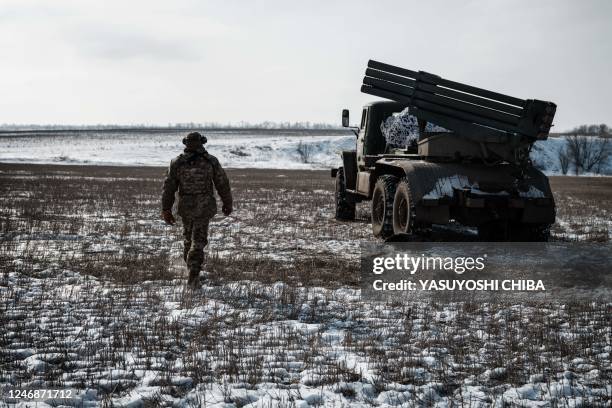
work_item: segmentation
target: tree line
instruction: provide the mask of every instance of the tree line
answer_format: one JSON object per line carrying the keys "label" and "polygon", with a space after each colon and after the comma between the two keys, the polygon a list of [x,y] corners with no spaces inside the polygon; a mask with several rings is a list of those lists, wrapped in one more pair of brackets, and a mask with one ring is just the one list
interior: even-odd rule
{"label": "tree line", "polygon": [[293,122],[285,121],[266,121],[253,123],[245,121],[241,121],[233,123],[207,122],[191,122],[169,123],[164,126],[148,124],[132,124],[128,125],[112,124],[76,125],[48,124],[0,124],[0,130],[8,131],[31,130],[94,130],[115,129],[119,128],[126,129],[168,128],[169,129],[336,129],[340,126],[322,122],[298,121]]}
{"label": "tree line", "polygon": [[567,132],[563,132],[560,134],[569,135],[578,135],[593,136],[608,137],[612,137],[612,129],[606,124],[592,124],[588,125],[586,124],[574,127],[573,129]]}
{"label": "tree line", "polygon": [[560,149],[558,158],[561,170],[563,174],[567,174],[571,165],[576,175],[583,173],[593,173],[600,174],[612,154],[612,146],[610,142],[611,138],[600,135],[598,137],[580,134],[573,134],[565,137],[566,143],[564,147]]}

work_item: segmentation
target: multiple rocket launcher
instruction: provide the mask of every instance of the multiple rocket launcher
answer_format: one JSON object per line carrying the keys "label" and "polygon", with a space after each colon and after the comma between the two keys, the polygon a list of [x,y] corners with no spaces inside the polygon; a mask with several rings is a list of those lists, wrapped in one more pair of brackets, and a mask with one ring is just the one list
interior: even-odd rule
{"label": "multiple rocket launcher", "polygon": [[[510,152],[520,146],[529,148],[536,140],[545,140],[548,136],[557,106],[551,102],[532,99],[525,100],[445,79],[439,76],[422,71],[414,71],[371,60],[369,60],[361,90],[365,93],[402,103],[410,108],[410,113],[419,119],[419,123],[430,122],[452,131],[452,135],[480,145],[497,144],[492,151],[503,158],[512,161],[513,156]],[[506,144],[511,149],[506,152],[498,144]]]}

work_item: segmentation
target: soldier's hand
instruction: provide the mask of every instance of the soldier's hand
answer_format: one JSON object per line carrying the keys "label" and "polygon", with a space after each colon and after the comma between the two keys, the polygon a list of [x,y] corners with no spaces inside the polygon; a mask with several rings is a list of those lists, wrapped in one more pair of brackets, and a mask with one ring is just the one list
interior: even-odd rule
{"label": "soldier's hand", "polygon": [[166,224],[173,225],[177,222],[176,221],[171,211],[172,210],[163,210],[161,213],[161,217],[164,221]]}
{"label": "soldier's hand", "polygon": [[229,216],[232,212],[233,211],[233,207],[230,203],[230,205],[225,205],[225,203],[222,207],[222,211],[225,216]]}

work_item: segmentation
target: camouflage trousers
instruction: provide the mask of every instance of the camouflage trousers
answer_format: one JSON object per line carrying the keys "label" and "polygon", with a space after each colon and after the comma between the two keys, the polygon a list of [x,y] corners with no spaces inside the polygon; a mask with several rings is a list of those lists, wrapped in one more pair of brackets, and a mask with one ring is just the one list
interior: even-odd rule
{"label": "camouflage trousers", "polygon": [[192,218],[182,217],[183,225],[184,247],[184,259],[190,271],[200,271],[204,258],[204,249],[208,243],[208,236],[209,218]]}

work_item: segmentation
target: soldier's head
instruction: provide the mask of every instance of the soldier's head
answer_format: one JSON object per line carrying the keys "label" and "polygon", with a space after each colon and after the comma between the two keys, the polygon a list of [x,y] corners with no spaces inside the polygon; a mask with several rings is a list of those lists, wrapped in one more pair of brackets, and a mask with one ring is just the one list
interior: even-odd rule
{"label": "soldier's head", "polygon": [[188,150],[196,150],[202,147],[207,142],[207,138],[199,132],[192,132],[185,136],[182,141]]}

